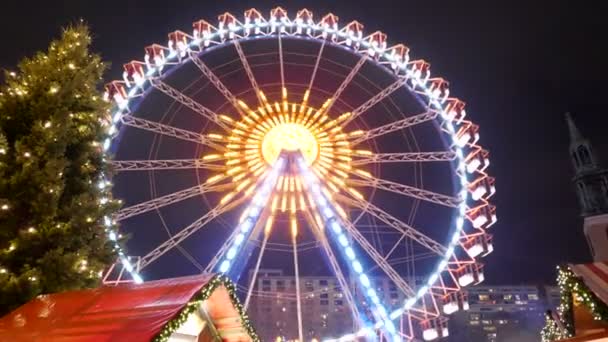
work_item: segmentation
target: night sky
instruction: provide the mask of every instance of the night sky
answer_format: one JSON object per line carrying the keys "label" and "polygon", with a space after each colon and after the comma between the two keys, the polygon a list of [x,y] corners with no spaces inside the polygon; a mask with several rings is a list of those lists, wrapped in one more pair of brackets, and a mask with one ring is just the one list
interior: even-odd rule
{"label": "night sky", "polygon": [[51,38],[57,36],[60,27],[83,17],[90,25],[95,39],[94,48],[114,65],[106,79],[121,78],[121,64],[132,59],[143,59],[143,47],[154,42],[165,44],[167,32],[178,29],[189,32],[195,19],[213,19],[226,10],[240,17],[245,9],[254,6],[266,13],[272,6],[281,5],[291,13],[303,7],[311,9],[317,18],[330,10],[339,16],[342,23],[356,19],[365,24],[367,33],[379,29],[387,33],[391,41],[403,42],[411,48],[412,58],[423,58],[431,62],[433,75],[439,75],[450,81],[452,94],[466,101],[468,114],[481,128],[481,143],[492,152],[490,173],[496,177],[498,191],[493,201],[498,207],[499,222],[492,228],[496,251],[487,258],[486,277],[488,283],[512,284],[550,282],[555,278],[554,266],[559,263],[590,261],[575,195],[570,181],[573,173],[568,154],[568,136],[563,112],[570,111],[584,134],[591,139],[600,160],[608,164],[607,114],[605,107],[608,71],[603,53],[606,33],[605,12],[597,2],[569,1],[333,1],[285,1],[281,2],[205,1],[91,1],[4,1],[0,13],[0,32],[5,33],[0,54],[0,68],[12,68],[19,58],[45,48]]}

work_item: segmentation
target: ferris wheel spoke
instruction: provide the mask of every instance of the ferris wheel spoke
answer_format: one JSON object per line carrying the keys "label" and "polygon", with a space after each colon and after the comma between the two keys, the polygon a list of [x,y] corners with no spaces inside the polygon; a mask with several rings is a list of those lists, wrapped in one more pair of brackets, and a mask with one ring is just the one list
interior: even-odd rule
{"label": "ferris wheel spoke", "polygon": [[214,183],[208,183],[206,184],[198,185],[162,196],[154,199],[121,209],[114,216],[115,220],[119,221],[148,212],[152,210],[173,204],[195,196],[211,192],[221,191],[233,186],[230,184],[222,184],[218,185]]}
{"label": "ferris wheel spoke", "polygon": [[376,138],[389,133],[404,129],[426,122],[432,121],[438,116],[438,112],[433,110],[429,110],[429,111],[416,115],[409,117],[366,131],[362,134],[351,140],[351,145],[356,145],[364,141]]}
{"label": "ferris wheel spoke", "polygon": [[258,84],[252,71],[251,67],[241,46],[238,40],[234,38],[233,42],[238,54],[244,69],[251,84],[255,92],[257,98],[260,104],[260,105],[264,106],[265,101],[263,99],[261,94],[261,90]]}
{"label": "ferris wheel spoke", "polygon": [[308,90],[309,92],[311,88],[312,89],[314,82],[320,63],[326,40],[323,40],[323,41],[320,47],[313,70],[308,86]]}
{"label": "ferris wheel spoke", "polygon": [[454,208],[458,207],[462,201],[461,199],[441,194],[411,186],[371,176],[364,179],[349,179],[348,181],[349,185],[370,187],[387,191],[441,205]]}
{"label": "ferris wheel spoke", "polygon": [[[399,265],[411,263],[411,262],[426,259],[436,258],[436,254],[432,252],[429,252],[425,253],[419,253],[415,255],[404,257],[394,258],[390,258],[386,257],[387,261],[394,267]],[[377,265],[372,265],[374,266],[370,267],[368,271],[372,271],[377,269],[380,267]]]}
{"label": "ferris wheel spoke", "polygon": [[[298,327],[298,331],[299,341],[304,341],[303,336],[303,328],[302,319],[303,321],[302,311],[300,283],[300,278],[298,257],[297,236],[297,229],[292,228],[292,243],[293,253],[294,269],[296,284],[296,301],[297,311]],[[292,218],[292,222],[295,222],[295,218]]]}
{"label": "ferris wheel spoke", "polygon": [[311,216],[308,211],[305,216],[311,230],[316,239],[327,256],[333,271],[344,293],[344,297],[349,305],[353,319],[358,321],[360,326],[361,318],[349,285],[340,267],[336,257],[332,250],[326,237],[323,233],[323,229],[319,227]]}
{"label": "ferris wheel spoke", "polygon": [[229,128],[225,123],[221,121],[218,114],[204,106],[199,103],[161,80],[160,78],[151,78],[150,81],[152,86],[183,105],[189,108],[198,114],[221,127],[228,132]]}
{"label": "ferris wheel spoke", "polygon": [[199,144],[210,146],[219,150],[223,150],[223,147],[215,143],[207,137],[201,134],[152,121],[140,118],[130,115],[125,115],[120,118],[122,123],[129,126],[163,135],[173,137],[181,140],[193,142]]}
{"label": "ferris wheel spoke", "polygon": [[168,170],[191,169],[204,169],[221,171],[225,169],[225,165],[214,164],[201,159],[170,159],[166,160],[112,160],[108,162],[114,172],[138,171],[147,171]]}
{"label": "ferris wheel spoke", "polygon": [[350,116],[345,120],[341,124],[342,127],[346,127],[349,123],[381,101],[390,95],[395,91],[401,87],[405,85],[408,79],[406,76],[400,76],[397,80],[385,88],[377,94],[361,105],[352,111]]}
{"label": "ferris wheel spoke", "polygon": [[238,99],[234,95],[221,81],[215,74],[199,57],[196,53],[192,52],[191,55],[191,60],[207,78],[223,95],[233,106],[236,110],[240,112],[241,108],[238,104]]}
{"label": "ferris wheel spoke", "polygon": [[324,111],[329,112],[334,103],[336,102],[342,93],[347,87],[357,74],[361,68],[367,60],[367,55],[363,54],[355,66],[354,66],[338,88],[331,97],[330,103]]}
{"label": "ferris wheel spoke", "polygon": [[238,199],[221,204],[210,210],[204,215],[186,227],[156,248],[141,259],[141,269],[145,268],[151,263],[159,258],[194,233],[198,231],[217,217],[234,208],[243,203],[246,197],[242,197]]}
{"label": "ferris wheel spoke", "polygon": [[350,221],[344,219],[344,226],[350,235],[363,249],[374,261],[379,268],[384,272],[386,276],[390,278],[403,293],[408,296],[413,296],[415,292],[398,272],[388,263],[388,259],[380,254],[376,249],[358,230]]}
{"label": "ferris wheel spoke", "polygon": [[244,303],[243,307],[245,311],[247,310],[249,305],[253,290],[254,289],[263,256],[265,252],[269,236],[269,230],[264,232],[264,237],[260,249],[259,253],[253,272],[247,293]]}
{"label": "ferris wheel spoke", "polygon": [[336,198],[350,206],[355,207],[372,216],[378,219],[394,229],[402,233],[424,247],[438,255],[443,256],[446,252],[447,248],[438,242],[432,239],[411,226],[403,222],[367,201],[356,198],[344,196],[337,193]]}
{"label": "ferris wheel spoke", "polygon": [[352,160],[351,165],[355,166],[376,163],[386,163],[409,162],[425,162],[448,161],[453,161],[456,157],[456,153],[452,151],[439,151],[435,152],[417,152],[395,153],[382,153],[358,156],[357,158]]}
{"label": "ferris wheel spoke", "polygon": [[278,46],[280,66],[281,87],[282,91],[285,89],[285,78],[284,63],[283,52],[281,34],[281,33],[280,29],[277,35],[278,37]]}
{"label": "ferris wheel spoke", "polygon": [[406,235],[401,235],[400,237],[394,244],[391,248],[388,253],[385,254],[384,258],[388,260],[394,251],[398,248],[400,244],[406,237]]}

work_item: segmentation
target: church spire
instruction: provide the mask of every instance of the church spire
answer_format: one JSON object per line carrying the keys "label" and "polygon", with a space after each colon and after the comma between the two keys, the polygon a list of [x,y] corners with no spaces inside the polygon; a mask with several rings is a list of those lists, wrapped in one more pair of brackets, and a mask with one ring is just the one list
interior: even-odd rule
{"label": "church spire", "polygon": [[570,144],[573,145],[584,141],[585,140],[582,135],[580,131],[576,125],[572,117],[570,112],[566,112],[565,115],[568,126],[570,139]]}
{"label": "church spire", "polygon": [[596,161],[591,144],[581,133],[577,127],[570,113],[565,114],[568,126],[570,138],[570,152],[575,171],[577,175],[590,171],[595,170],[599,167]]}
{"label": "church spire", "polygon": [[581,214],[586,217],[604,214],[608,214],[608,170],[601,169],[595,158],[590,141],[584,137],[576,126],[571,115],[566,112],[566,119],[568,126],[570,137],[570,154],[575,172],[574,181],[581,206]]}

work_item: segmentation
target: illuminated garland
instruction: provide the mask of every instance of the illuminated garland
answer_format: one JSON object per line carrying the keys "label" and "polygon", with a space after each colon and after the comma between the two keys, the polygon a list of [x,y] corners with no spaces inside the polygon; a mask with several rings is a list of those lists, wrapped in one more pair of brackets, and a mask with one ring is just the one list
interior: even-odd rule
{"label": "illuminated garland", "polygon": [[232,303],[235,307],[241,319],[241,323],[251,338],[253,342],[259,342],[260,340],[244,309],[241,304],[236,293],[236,287],[228,277],[221,275],[216,275],[202,288],[200,292],[196,294],[180,312],[164,326],[158,335],[154,337],[153,342],[166,342],[175,331],[186,322],[189,315],[196,311],[200,304],[209,298],[216,288],[223,285],[227,290]]}
{"label": "illuminated garland", "polygon": [[568,266],[557,266],[558,272],[557,282],[560,289],[561,298],[560,305],[557,309],[560,322],[563,328],[548,314],[546,318],[547,320],[545,326],[541,332],[542,342],[550,342],[566,338],[573,337],[575,333],[574,326],[572,302],[573,302],[573,295],[576,295],[576,299],[582,303],[589,311],[595,320],[608,322],[608,305],[598,298],[587,286],[582,279],[576,276]]}
{"label": "illuminated garland", "polygon": [[561,328],[559,324],[554,319],[551,314],[550,310],[545,316],[546,320],[544,328],[541,331],[541,338],[542,342],[551,342],[568,338],[572,337],[566,329]]}

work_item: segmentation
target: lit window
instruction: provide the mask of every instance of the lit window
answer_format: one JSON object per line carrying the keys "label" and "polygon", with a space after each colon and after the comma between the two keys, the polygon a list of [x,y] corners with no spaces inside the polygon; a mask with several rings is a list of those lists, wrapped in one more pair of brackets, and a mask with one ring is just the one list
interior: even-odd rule
{"label": "lit window", "polygon": [[503,298],[505,301],[511,301],[513,299],[513,295],[509,294],[506,295],[504,295]]}
{"label": "lit window", "polygon": [[539,298],[537,294],[528,294],[528,299],[531,300],[539,300]]}
{"label": "lit window", "polygon": [[489,296],[490,295],[484,294],[480,294],[479,296],[479,300],[482,301],[488,301],[490,299]]}

